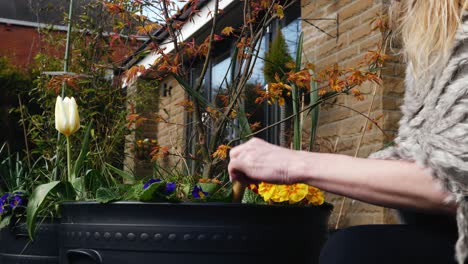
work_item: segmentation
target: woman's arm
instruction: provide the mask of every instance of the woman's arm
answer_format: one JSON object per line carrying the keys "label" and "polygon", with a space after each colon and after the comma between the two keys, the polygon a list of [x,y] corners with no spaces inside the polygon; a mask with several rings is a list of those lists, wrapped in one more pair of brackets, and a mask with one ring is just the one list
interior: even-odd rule
{"label": "woman's arm", "polygon": [[413,162],[384,160],[376,160],[357,158],[335,154],[315,153],[300,151],[295,151],[279,147],[258,139],[253,139],[248,142],[232,149],[230,153],[231,161],[229,165],[229,171],[231,178],[250,181],[264,181],[276,183],[287,183],[303,182],[327,191],[370,203],[393,208],[410,208],[424,210],[455,213],[456,207],[454,203],[448,204],[446,201],[449,195],[441,190],[440,184],[421,168]]}

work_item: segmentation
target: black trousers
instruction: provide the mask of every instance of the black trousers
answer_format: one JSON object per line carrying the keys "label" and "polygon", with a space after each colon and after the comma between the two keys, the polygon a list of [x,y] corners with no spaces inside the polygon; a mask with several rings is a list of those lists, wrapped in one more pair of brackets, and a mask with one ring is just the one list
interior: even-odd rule
{"label": "black trousers", "polygon": [[367,225],[351,227],[338,231],[331,236],[325,245],[321,253],[319,264],[404,264],[408,263],[441,264],[449,264],[456,263],[454,258],[457,235],[456,230],[444,228],[443,226],[395,225]]}

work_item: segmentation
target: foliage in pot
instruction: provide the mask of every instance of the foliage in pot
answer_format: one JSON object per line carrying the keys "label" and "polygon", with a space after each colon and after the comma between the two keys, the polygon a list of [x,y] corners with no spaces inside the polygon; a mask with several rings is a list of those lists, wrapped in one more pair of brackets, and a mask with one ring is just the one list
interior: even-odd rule
{"label": "foliage in pot", "polygon": [[58,227],[56,219],[44,218],[38,218],[39,231],[35,241],[30,241],[25,222],[25,209],[27,205],[29,193],[31,193],[34,187],[44,180],[38,177],[44,163],[42,159],[38,159],[35,163],[28,165],[26,159],[21,159],[19,153],[12,155],[7,151],[7,144],[5,143],[0,149],[0,246],[0,262],[5,264],[14,263],[54,264],[58,263]]}
{"label": "foliage in pot", "polygon": [[[91,121],[82,131],[81,149],[72,167],[72,146],[79,145],[69,137],[80,127],[80,122],[76,115],[79,111],[71,98],[64,100],[60,97],[56,100],[56,128],[67,137],[67,166],[60,165],[58,177],[35,188],[28,205],[27,212],[29,235],[34,236],[37,216],[65,201],[78,201],[95,200],[102,204],[125,200],[145,202],[130,204],[141,210],[152,210],[146,203],[161,206],[153,202],[173,202],[173,208],[185,208],[179,202],[197,203],[196,208],[203,202],[231,202],[235,197],[226,170],[228,152],[231,147],[287,120],[293,120],[293,147],[298,150],[303,148],[302,126],[305,120],[300,115],[308,110],[311,115],[311,135],[315,134],[318,106],[327,100],[342,94],[349,94],[361,98],[358,86],[367,81],[379,82],[377,71],[381,68],[385,56],[378,51],[372,53],[363,65],[367,65],[366,70],[350,69],[341,69],[336,65],[315,74],[313,65],[302,62],[302,35],[299,40],[295,58],[279,69],[286,72],[277,73],[265,91],[262,84],[257,85],[255,103],[280,103],[285,101],[285,96],[291,96],[292,115],[271,126],[259,129],[248,120],[251,113],[245,113],[245,90],[256,61],[263,59],[257,47],[261,42],[266,29],[272,22],[283,19],[285,10],[298,1],[243,1],[243,24],[218,28],[217,19],[222,12],[219,8],[219,0],[214,1],[214,8],[209,15],[213,17],[210,35],[203,41],[181,41],[177,38],[184,23],[189,23],[190,19],[184,22],[171,18],[170,9],[175,7],[167,1],[130,1],[113,0],[104,2],[104,7],[116,17],[116,30],[128,30],[127,25],[136,23],[138,31],[149,36],[149,45],[136,56],[151,53],[160,54],[152,68],[137,66],[128,69],[125,78],[130,83],[137,76],[160,78],[173,77],[187,91],[188,97],[180,103],[192,118],[195,132],[194,137],[199,139],[192,148],[195,152],[185,155],[160,145],[153,146],[152,156],[172,155],[180,157],[183,165],[190,158],[195,164],[193,171],[187,165],[180,171],[169,171],[157,166],[158,174],[138,181],[132,174],[102,160],[90,159],[90,141],[101,136],[94,134]],[[272,186],[261,182],[258,186],[250,186],[242,197],[244,203],[263,204],[258,207],[246,205],[244,209],[254,215],[246,216],[255,218],[254,209],[267,212],[270,217],[274,209],[300,212],[295,216],[300,217],[301,212],[323,210],[320,225],[321,235],[325,234],[326,219],[331,207],[324,202],[320,190],[301,184],[290,186]],[[235,52],[215,100],[210,102],[202,90],[204,78],[214,49],[224,39],[232,39],[235,44]],[[118,232],[93,234],[88,230],[61,234],[68,239],[104,238],[113,241]],[[164,30],[175,45],[169,53],[158,38],[152,35],[153,30]],[[75,211],[65,209],[63,224],[71,223],[75,217],[86,220],[92,218],[91,211],[83,210],[81,215],[74,215]],[[162,14],[162,23],[148,21],[140,12],[144,8],[152,8]],[[202,71],[192,86],[187,78],[188,67],[199,62]],[[191,1],[180,13],[188,12],[188,18],[195,16],[202,3]],[[106,205],[94,203],[89,210],[108,208],[113,212],[114,208],[122,208],[119,203]],[[138,114],[132,113],[129,123],[138,122]],[[300,106],[306,102],[300,95],[311,97],[308,106]],[[65,82],[64,78],[48,82],[56,85]],[[221,219],[214,209],[210,219]],[[235,131],[235,138],[227,138],[228,131]],[[115,217],[115,221],[132,219],[138,223],[138,219],[130,217],[122,219]],[[317,82],[326,83],[321,89],[317,88]],[[314,136],[309,138],[309,146],[313,145]],[[73,208],[73,204],[68,203],[63,208]],[[102,169],[99,173],[90,163]],[[59,140],[58,144],[60,151],[63,144]],[[272,207],[267,203],[280,203]],[[220,211],[224,207],[212,206]],[[228,208],[238,208],[231,205],[224,205]],[[67,89],[67,93],[73,93],[73,89]],[[79,82],[80,78],[74,78],[74,82]],[[154,219],[151,213],[149,219]],[[103,244],[98,247],[107,247]]]}

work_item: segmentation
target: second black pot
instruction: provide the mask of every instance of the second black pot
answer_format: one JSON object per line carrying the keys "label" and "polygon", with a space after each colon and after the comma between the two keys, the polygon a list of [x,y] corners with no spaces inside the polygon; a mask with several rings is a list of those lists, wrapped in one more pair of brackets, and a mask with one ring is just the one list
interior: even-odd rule
{"label": "second black pot", "polygon": [[30,241],[25,223],[21,223],[13,227],[0,229],[0,264],[58,264],[58,225],[57,221],[46,221],[37,224],[37,231],[34,241]]}

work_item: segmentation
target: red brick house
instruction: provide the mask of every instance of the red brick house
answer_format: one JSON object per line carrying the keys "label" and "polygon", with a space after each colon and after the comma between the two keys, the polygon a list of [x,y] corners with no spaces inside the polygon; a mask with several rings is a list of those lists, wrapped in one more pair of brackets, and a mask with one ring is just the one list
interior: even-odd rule
{"label": "red brick house", "polygon": [[[67,32],[68,28],[64,21],[64,17],[69,11],[69,5],[70,1],[58,0],[0,0],[0,57],[6,57],[11,65],[26,71],[34,67],[35,57],[39,52],[61,59],[64,57],[64,52]],[[10,108],[18,107],[18,98],[14,95],[5,95],[6,84],[0,84],[0,131],[4,131],[0,136],[0,146],[6,139],[12,145],[21,145],[24,141],[22,129],[17,125],[17,118],[8,112]],[[131,48],[121,46],[118,43],[113,49],[112,60],[116,62],[121,61],[145,40],[145,38],[136,38],[137,42],[135,46],[127,45]],[[82,8],[94,0],[74,0],[73,16],[72,20],[76,21],[79,15],[83,14],[84,8]],[[54,37],[53,44],[46,39],[52,35]],[[47,34],[43,33],[47,30]],[[102,35],[106,36],[106,32]]]}
{"label": "red brick house", "polygon": [[44,46],[43,37],[40,32],[40,29],[50,28],[60,34],[65,34],[68,28],[63,23],[63,15],[66,11],[68,6],[68,1],[37,1],[19,0],[14,1],[6,0],[0,0],[0,40],[0,56],[5,56],[9,58],[11,63],[22,68],[27,68],[33,61],[36,54],[41,50],[47,52],[48,48]]}

